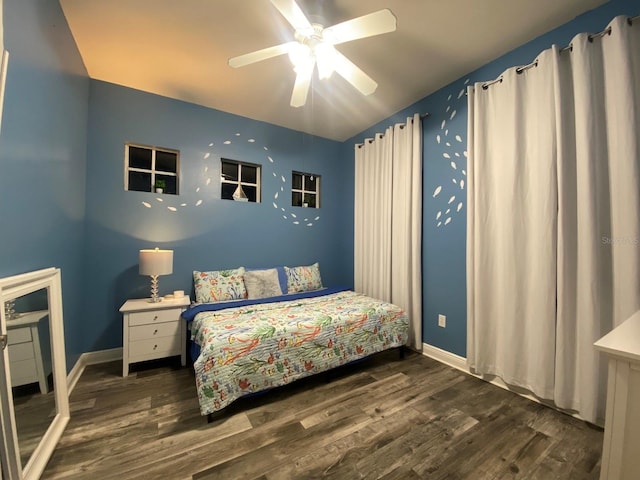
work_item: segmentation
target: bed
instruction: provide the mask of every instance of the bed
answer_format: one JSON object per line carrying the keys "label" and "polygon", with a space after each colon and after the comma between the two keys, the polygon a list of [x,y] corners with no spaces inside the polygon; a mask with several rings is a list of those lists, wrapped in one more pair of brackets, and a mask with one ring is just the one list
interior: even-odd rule
{"label": "bed", "polygon": [[321,288],[308,291],[300,291],[263,298],[244,298],[246,293],[233,300],[206,302],[193,306],[182,314],[190,328],[196,384],[201,413],[211,418],[238,398],[287,384],[301,378],[329,370],[385,350],[403,346],[407,343],[409,324],[407,315],[400,307],[342,288]]}

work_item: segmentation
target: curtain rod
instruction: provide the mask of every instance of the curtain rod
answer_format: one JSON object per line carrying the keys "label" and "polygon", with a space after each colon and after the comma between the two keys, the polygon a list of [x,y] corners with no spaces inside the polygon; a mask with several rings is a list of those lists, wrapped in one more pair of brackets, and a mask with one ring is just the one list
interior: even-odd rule
{"label": "curtain rod", "polygon": [[[600,32],[593,34],[589,34],[588,37],[589,42],[593,42],[593,40],[599,38],[603,37],[612,33],[612,27],[610,26],[604,30]],[[520,74],[525,71],[538,65],[538,60],[536,59],[535,61],[529,64],[521,66],[516,68],[516,72]],[[501,76],[493,80],[489,81],[482,84],[482,89],[485,90],[490,86],[497,83],[502,83],[503,79]],[[640,18],[640,14],[638,16],[627,18],[627,22],[630,26],[634,24],[632,23]],[[573,47],[571,43],[565,47],[559,50],[559,54],[567,50],[572,51]]]}
{"label": "curtain rod", "polygon": [[[421,120],[431,115],[427,112],[428,113],[420,114],[420,118]],[[359,143],[355,145],[355,146],[361,149],[364,143]],[[405,125],[406,127],[406,123],[405,123],[401,125],[400,128],[404,128]],[[383,132],[382,134],[378,134],[380,138],[384,137],[384,136]],[[369,143],[373,143],[373,139],[368,139]]]}

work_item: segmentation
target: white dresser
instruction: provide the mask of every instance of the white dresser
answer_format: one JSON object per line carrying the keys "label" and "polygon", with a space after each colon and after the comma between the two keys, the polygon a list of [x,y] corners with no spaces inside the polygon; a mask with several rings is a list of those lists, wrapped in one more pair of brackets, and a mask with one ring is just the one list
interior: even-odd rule
{"label": "white dresser", "polygon": [[594,344],[597,349],[607,353],[609,357],[607,398],[602,463],[600,480],[634,480],[640,478],[640,310],[628,319]]}
{"label": "white dresser", "polygon": [[127,376],[129,372],[129,365],[132,363],[173,356],[180,355],[182,365],[186,366],[186,321],[180,319],[180,315],[190,304],[189,296],[178,299],[166,300],[156,303],[150,303],[148,299],[132,299],[125,302],[119,310],[123,315],[123,376]]}
{"label": "white dresser", "polygon": [[45,394],[49,392],[47,376],[51,371],[50,365],[47,369],[43,360],[41,341],[38,328],[40,321],[48,316],[48,310],[21,313],[18,318],[7,320],[7,331],[11,381],[12,387],[34,383],[38,382],[41,393]]}

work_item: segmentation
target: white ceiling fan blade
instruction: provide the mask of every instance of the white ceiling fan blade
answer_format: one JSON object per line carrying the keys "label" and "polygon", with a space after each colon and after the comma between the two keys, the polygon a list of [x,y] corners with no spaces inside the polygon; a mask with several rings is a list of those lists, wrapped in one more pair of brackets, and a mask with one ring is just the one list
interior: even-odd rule
{"label": "white ceiling fan blade", "polygon": [[300,107],[305,105],[309,89],[314,68],[315,63],[311,63],[304,68],[298,68],[295,82],[291,98],[290,105],[293,107]]}
{"label": "white ceiling fan blade", "polygon": [[271,0],[271,2],[280,12],[296,31],[301,30],[308,30],[313,28],[310,22],[294,0]]}
{"label": "white ceiling fan blade", "polygon": [[388,9],[385,9],[334,25],[323,30],[323,38],[328,41],[334,44],[338,44],[358,39],[377,35],[394,31],[396,30],[396,18],[392,12]]}
{"label": "white ceiling fan blade", "polygon": [[334,59],[334,70],[341,76],[350,83],[364,95],[369,95],[375,92],[377,87],[377,83],[363,71],[337,50],[335,50]]}
{"label": "white ceiling fan blade", "polygon": [[298,42],[293,41],[290,42],[270,47],[259,50],[231,58],[227,61],[230,67],[237,68],[254,63],[277,56],[288,53],[293,45],[297,45]]}

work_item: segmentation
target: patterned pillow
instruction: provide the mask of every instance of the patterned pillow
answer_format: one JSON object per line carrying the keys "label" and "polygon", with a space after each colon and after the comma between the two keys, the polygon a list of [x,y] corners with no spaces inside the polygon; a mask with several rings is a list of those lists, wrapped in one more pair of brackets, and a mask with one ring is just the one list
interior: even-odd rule
{"label": "patterned pillow", "polygon": [[245,271],[244,267],[240,267],[236,269],[204,272],[194,271],[193,275],[196,299],[197,303],[207,303],[232,300],[241,299],[245,299],[247,294],[243,278]]}
{"label": "patterned pillow", "polygon": [[249,299],[267,298],[282,295],[282,291],[279,283],[278,272],[274,267],[273,269],[269,269],[245,271],[244,276],[244,281],[248,296]]}
{"label": "patterned pillow", "polygon": [[285,267],[288,279],[288,293],[311,291],[321,289],[322,285],[318,261],[312,265],[308,266],[289,267]]}

